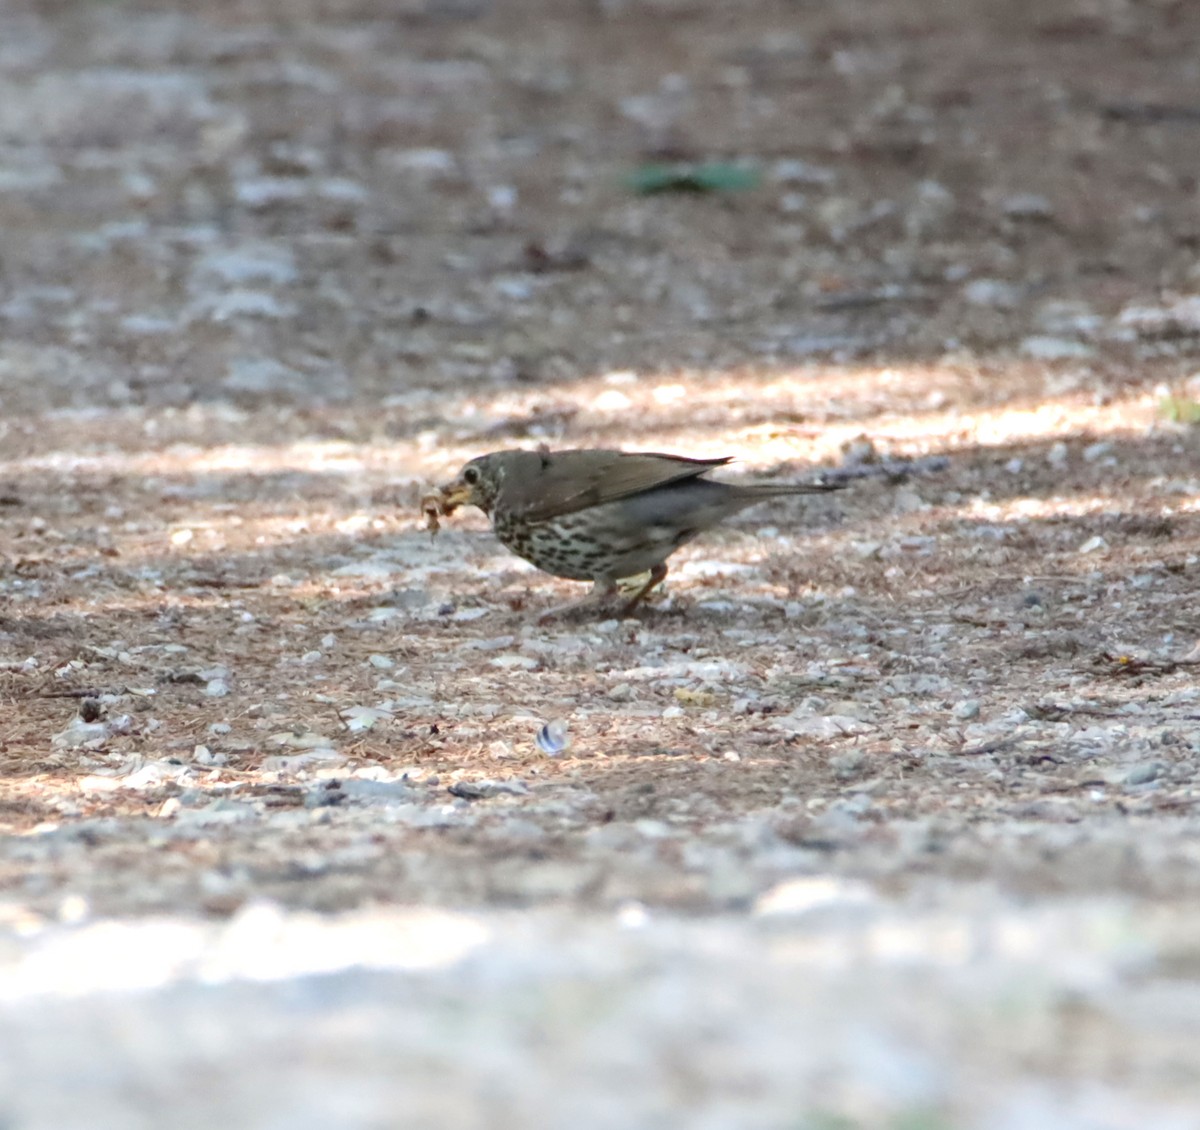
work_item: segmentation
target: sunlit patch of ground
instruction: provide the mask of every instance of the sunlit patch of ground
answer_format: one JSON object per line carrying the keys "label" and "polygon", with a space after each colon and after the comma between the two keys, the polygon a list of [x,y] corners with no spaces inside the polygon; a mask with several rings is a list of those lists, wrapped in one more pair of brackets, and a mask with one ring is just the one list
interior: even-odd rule
{"label": "sunlit patch of ground", "polygon": [[[419,428],[395,406],[387,414],[395,439],[372,438],[370,416],[339,410],[336,426],[355,440],[281,433],[278,442],[201,444],[206,413],[188,412],[185,429],[163,447],[113,448],[106,419],[65,424],[75,455],[64,452],[51,422],[42,432],[43,454],[0,464],[15,497],[0,515],[7,574],[7,678],[13,723],[5,740],[10,828],[44,822],[48,812],[153,811],[177,785],[81,797],[79,780],[119,769],[123,759],[191,761],[198,746],[224,763],[202,771],[208,787],[238,790],[279,778],[263,771],[287,730],[322,732],[339,760],[311,772],[416,771],[417,780],[523,774],[553,782],[580,776],[602,796],[620,766],[670,753],[674,770],[711,761],[724,801],[707,818],[791,782],[819,812],[836,758],[970,744],[952,711],[982,695],[962,722],[1001,717],[1033,696],[1111,690],[1090,671],[1109,647],[1181,656],[1191,645],[1174,621],[1198,539],[1184,433],[1158,419],[1154,396],[1039,395],[1026,367],[991,407],[977,388],[956,408],[945,374],[865,369],[835,374],[837,407],[830,409],[814,374],[761,376],[676,373],[670,382],[607,376],[533,394],[443,395]],[[489,447],[545,441],[738,456],[737,472],[806,476],[865,457],[864,476],[834,498],[760,508],[679,552],[665,594],[629,623],[533,626],[534,614],[578,587],[541,576],[495,544],[481,514],[457,515],[431,540],[414,505],[422,487]],[[105,712],[137,711],[131,729],[83,753],[52,746],[85,694],[105,699]],[[578,756],[547,761],[531,742],[539,719],[569,718]],[[894,479],[870,473],[871,460],[949,455],[946,468]],[[381,704],[386,717],[367,733],[353,736],[338,711]],[[887,674],[928,671],[932,689],[896,699]],[[540,403],[581,406],[553,429],[538,423]],[[954,800],[918,774],[922,811]],[[857,770],[898,787],[910,777],[864,761]],[[701,663],[701,668],[657,681],[653,665]],[[677,803],[694,808],[695,780],[688,771]],[[214,669],[228,685],[217,698],[203,693]],[[936,410],[920,389],[941,383]]]}

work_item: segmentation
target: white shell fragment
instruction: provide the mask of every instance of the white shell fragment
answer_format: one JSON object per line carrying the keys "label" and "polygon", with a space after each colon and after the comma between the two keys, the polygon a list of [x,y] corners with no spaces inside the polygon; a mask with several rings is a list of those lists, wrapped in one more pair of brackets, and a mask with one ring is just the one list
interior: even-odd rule
{"label": "white shell fragment", "polygon": [[353,733],[364,732],[374,727],[378,721],[392,719],[393,713],[384,709],[361,706],[354,706],[342,710],[340,714],[345,723],[348,730]]}
{"label": "white shell fragment", "polygon": [[554,720],[543,725],[536,736],[536,745],[544,753],[549,756],[558,756],[564,752],[570,747],[571,741],[568,731],[568,723],[563,720]]}

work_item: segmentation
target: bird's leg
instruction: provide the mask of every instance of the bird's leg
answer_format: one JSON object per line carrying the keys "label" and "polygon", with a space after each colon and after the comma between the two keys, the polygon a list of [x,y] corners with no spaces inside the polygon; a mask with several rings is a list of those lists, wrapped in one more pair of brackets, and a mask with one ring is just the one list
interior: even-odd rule
{"label": "bird's leg", "polygon": [[668,573],[668,566],[661,562],[651,569],[648,580],[625,604],[622,611],[624,615],[628,615],[653,589],[664,581]]}
{"label": "bird's leg", "polygon": [[536,623],[544,624],[566,613],[587,610],[601,606],[619,592],[615,580],[598,580],[594,581],[592,590],[586,597],[553,607],[537,616]]}
{"label": "bird's leg", "polygon": [[[592,591],[584,598],[554,607],[536,617],[539,624],[545,623],[567,613],[580,612],[601,607],[620,594],[620,590],[616,582],[610,579],[594,581]],[[635,609],[655,587],[662,583],[668,574],[668,567],[664,562],[652,567],[647,581],[634,592],[621,606],[621,615],[627,615]]]}

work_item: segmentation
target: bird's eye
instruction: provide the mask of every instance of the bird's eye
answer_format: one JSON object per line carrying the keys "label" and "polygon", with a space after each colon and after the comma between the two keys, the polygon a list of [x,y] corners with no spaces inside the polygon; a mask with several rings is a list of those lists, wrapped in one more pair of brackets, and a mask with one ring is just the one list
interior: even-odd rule
{"label": "bird's eye", "polygon": [[480,473],[478,469],[474,467],[467,467],[463,473],[463,479],[469,485],[473,486],[478,484],[480,480]]}

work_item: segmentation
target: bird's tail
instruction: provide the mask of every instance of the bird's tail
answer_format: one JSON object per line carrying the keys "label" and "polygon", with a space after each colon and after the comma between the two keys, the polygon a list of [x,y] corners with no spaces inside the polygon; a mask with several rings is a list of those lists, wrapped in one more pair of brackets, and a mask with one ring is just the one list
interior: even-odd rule
{"label": "bird's tail", "polygon": [[805,494],[818,494],[841,490],[849,484],[845,481],[834,481],[818,480],[813,482],[797,483],[759,483],[737,484],[737,489],[749,498],[762,499],[781,496]]}

